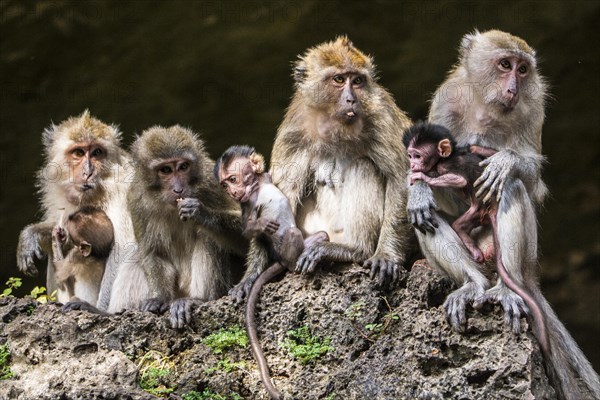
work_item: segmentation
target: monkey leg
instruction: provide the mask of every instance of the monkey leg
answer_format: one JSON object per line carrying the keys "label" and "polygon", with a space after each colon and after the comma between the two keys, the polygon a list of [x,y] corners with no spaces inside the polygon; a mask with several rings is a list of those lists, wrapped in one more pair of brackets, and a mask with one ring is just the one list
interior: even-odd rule
{"label": "monkey leg", "polygon": [[291,270],[292,270],[295,263],[304,249],[304,240],[301,231],[295,227],[290,227],[284,234],[281,240],[279,248],[279,254],[282,264]]}
{"label": "monkey leg", "polygon": [[305,248],[309,248],[313,246],[318,243],[324,242],[328,242],[330,239],[328,234],[324,231],[318,231],[304,239],[304,246]]}
{"label": "monkey leg", "polygon": [[481,250],[477,246],[470,234],[471,231],[480,224],[479,218],[480,214],[480,206],[474,202],[469,209],[462,215],[453,222],[452,227],[460,238],[465,246],[469,251],[476,262],[481,263],[484,261],[484,256]]}
{"label": "monkey leg", "polygon": [[355,257],[355,251],[349,247],[342,244],[330,242],[321,242],[315,244],[311,247],[304,250],[297,262],[295,272],[306,274],[314,272],[316,268],[320,263],[327,262],[356,262]]}
{"label": "monkey leg", "polygon": [[420,246],[430,265],[444,273],[461,286],[449,295],[444,304],[448,320],[455,331],[464,331],[466,323],[466,306],[484,294],[485,289],[489,286],[489,282],[479,269],[479,265],[472,259],[471,255],[464,247],[460,238],[448,223],[436,214],[434,221],[438,226],[434,233],[422,233],[418,230],[416,231]]}
{"label": "monkey leg", "polygon": [[[535,211],[533,203],[528,195],[524,185],[519,179],[511,180],[506,183],[499,203],[496,217],[497,227],[497,250],[501,255],[503,264],[508,273],[518,285],[525,286],[523,281],[533,279],[537,260],[537,225]],[[480,307],[484,303],[500,303],[504,310],[506,322],[516,334],[521,333],[520,319],[523,314],[529,313],[528,307],[520,296],[511,290],[499,279],[497,284],[476,301],[476,307]]]}

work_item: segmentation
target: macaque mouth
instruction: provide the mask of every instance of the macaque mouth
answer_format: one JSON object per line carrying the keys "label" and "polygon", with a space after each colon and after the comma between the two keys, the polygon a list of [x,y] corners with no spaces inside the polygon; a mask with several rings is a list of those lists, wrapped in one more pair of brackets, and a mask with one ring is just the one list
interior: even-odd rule
{"label": "macaque mouth", "polygon": [[85,183],[81,185],[81,190],[85,192],[86,191],[91,190],[95,188],[95,185],[91,183]]}

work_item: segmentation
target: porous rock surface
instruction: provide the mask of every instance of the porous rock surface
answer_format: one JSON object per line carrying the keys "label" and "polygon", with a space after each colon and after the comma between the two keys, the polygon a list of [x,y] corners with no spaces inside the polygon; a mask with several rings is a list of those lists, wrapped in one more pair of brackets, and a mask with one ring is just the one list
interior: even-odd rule
{"label": "porous rock surface", "polygon": [[[470,311],[468,330],[463,334],[453,332],[445,320],[442,302],[453,286],[429,268],[424,261],[418,261],[395,288],[377,288],[364,269],[357,266],[348,266],[307,277],[289,274],[265,286],[261,296],[257,318],[261,340],[275,384],[287,399],[491,399],[555,399],[555,394],[545,374],[538,345],[530,332],[515,337],[503,323],[502,311],[497,307],[484,313]],[[58,304],[39,305],[33,299],[0,298],[0,344],[9,343],[14,378],[0,381],[0,399],[149,399],[155,397],[140,389],[137,380],[139,359],[151,349],[170,356],[177,369],[170,398],[177,399],[186,393],[208,389],[227,398],[237,394],[246,399],[268,399],[249,347],[233,347],[217,355],[201,339],[224,327],[243,326],[244,309],[226,297],[197,307],[192,325],[181,331],[171,330],[167,317],[132,311],[108,317],[78,311],[62,313]],[[281,346],[288,331],[305,325],[319,338],[330,337],[333,350],[304,366]],[[244,361],[243,367],[226,372],[218,363],[225,358],[232,363]],[[386,319],[391,321],[378,336],[368,329],[369,324],[385,324]],[[353,314],[346,312],[353,304],[360,304]]]}

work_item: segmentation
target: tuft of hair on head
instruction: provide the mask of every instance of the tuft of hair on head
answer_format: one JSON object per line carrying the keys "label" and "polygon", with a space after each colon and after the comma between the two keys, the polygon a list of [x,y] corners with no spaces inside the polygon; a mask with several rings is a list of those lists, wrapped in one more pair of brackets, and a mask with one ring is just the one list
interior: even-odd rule
{"label": "tuft of hair on head", "polygon": [[[220,172],[222,167],[227,165],[234,159],[240,157],[252,159],[251,156],[259,154],[255,152],[255,148],[247,145],[235,145],[230,147],[216,160],[215,165],[213,169],[213,175],[218,182]],[[264,168],[264,157],[263,159],[263,170]]]}
{"label": "tuft of hair on head", "polygon": [[322,43],[309,49],[302,55],[298,56],[298,60],[293,65],[293,76],[297,85],[303,83],[311,72],[316,72],[329,67],[334,67],[340,70],[358,72],[375,79],[376,75],[376,67],[371,56],[367,55],[354,46],[351,40],[346,35],[342,35],[331,41]]}
{"label": "tuft of hair on head", "polygon": [[443,126],[422,121],[418,121],[405,131],[403,137],[403,144],[407,149],[410,145],[417,146],[426,143],[435,143],[435,144],[444,139],[449,139],[452,150],[456,149],[457,144],[456,141],[449,130]]}
{"label": "tuft of hair on head", "polygon": [[527,59],[533,67],[536,67],[536,53],[534,49],[530,47],[526,41],[519,37],[506,32],[494,29],[483,32],[476,30],[463,36],[460,44],[459,51],[461,60],[464,60],[471,53],[472,49],[477,48],[489,51],[496,51],[499,49],[512,53]]}
{"label": "tuft of hair on head", "polygon": [[131,153],[135,159],[145,165],[149,165],[150,161],[155,160],[162,160],[179,157],[185,157],[194,163],[198,159],[197,155],[205,153],[204,143],[195,132],[190,129],[178,125],[174,125],[170,127],[163,127],[158,125],[147,129],[138,137],[131,147]]}

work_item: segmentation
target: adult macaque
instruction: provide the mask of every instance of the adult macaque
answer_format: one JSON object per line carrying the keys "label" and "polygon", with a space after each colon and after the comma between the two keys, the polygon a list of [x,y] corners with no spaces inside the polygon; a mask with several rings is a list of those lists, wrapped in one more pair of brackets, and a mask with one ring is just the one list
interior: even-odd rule
{"label": "adult macaque", "polygon": [[[436,92],[430,110],[429,121],[444,126],[450,130],[459,146],[474,145],[496,149],[497,153],[480,162],[485,169],[474,185],[477,189],[475,195],[485,203],[497,200],[497,240],[495,251],[500,253],[503,265],[512,279],[529,291],[541,306],[548,328],[550,350],[546,357],[547,369],[553,379],[560,397],[566,399],[579,399],[589,397],[588,391],[600,399],[600,381],[589,362],[561,323],[539,290],[537,274],[537,233],[536,206],[541,204],[548,190],[541,179],[541,166],[544,158],[541,154],[541,139],[547,85],[537,71],[535,51],[523,40],[504,32],[494,30],[482,33],[467,34],[461,41],[459,62]],[[461,239],[451,227],[452,221],[466,209],[468,204],[457,198],[447,188],[435,188],[435,200],[431,188],[424,182],[415,182],[410,189],[408,210],[411,222],[419,228],[417,235],[422,249],[430,264],[453,278],[461,286],[449,296],[444,304],[451,325],[457,330],[463,331],[466,323],[466,306],[471,303],[478,307],[487,302],[500,303],[505,311],[506,320],[515,332],[520,332],[520,315],[528,311],[521,297],[507,287],[501,279],[490,289],[490,283],[468,250],[463,249]],[[450,256],[439,249],[455,249]],[[580,387],[576,377],[580,377],[587,388]]]}
{"label": "adult macaque", "polygon": [[75,297],[80,301],[84,301],[90,304],[96,304],[104,271],[106,260],[110,253],[114,242],[114,232],[112,223],[104,211],[89,207],[85,207],[68,216],[64,222],[53,229],[52,246],[53,251],[56,281],[59,289],[57,296],[59,302],[66,303]]}
{"label": "adult macaque", "polygon": [[[115,244],[108,258],[97,304],[74,302],[65,305],[65,309],[92,308],[97,305],[101,310],[115,312],[125,308],[137,307],[140,300],[146,297],[147,287],[141,271],[128,256],[135,248],[135,240],[129,216],[126,209],[126,194],[129,183],[127,169],[130,160],[128,154],[120,148],[121,134],[115,126],[108,125],[95,118],[86,110],[82,115],[70,118],[58,125],[53,125],[43,132],[45,162],[37,177],[37,185],[40,189],[44,216],[43,221],[25,227],[20,234],[17,250],[17,264],[20,270],[29,275],[38,275],[33,260],[47,257],[52,251],[52,231],[64,214],[69,215],[84,207],[93,207],[104,211],[114,226]],[[48,258],[47,279],[47,289],[51,294],[57,287],[52,255]],[[113,284],[118,287],[118,291],[113,292]]]}
{"label": "adult macaque", "polygon": [[245,146],[233,146],[225,151],[215,164],[214,173],[220,184],[229,195],[241,205],[243,233],[251,242],[252,254],[261,251],[268,254],[267,263],[257,265],[256,258],[250,257],[246,274],[240,283],[230,291],[230,295],[239,303],[243,297],[248,296],[246,311],[246,326],[254,356],[257,361],[263,382],[272,399],[278,399],[282,396],[272,383],[267,364],[257,333],[255,316],[256,306],[262,286],[276,276],[287,270],[294,270],[297,260],[304,248],[329,240],[325,232],[316,233],[305,240],[296,225],[289,201],[285,196],[272,182],[270,175],[265,171],[264,158],[251,147]]}
{"label": "adult macaque", "polygon": [[195,302],[215,299],[226,293],[232,285],[233,254],[245,255],[246,251],[246,242],[241,232],[239,207],[222,191],[212,178],[213,164],[204,148],[203,142],[190,130],[177,126],[166,128],[156,126],[145,131],[132,146],[132,153],[136,166],[134,177],[136,184],[131,185],[128,197],[128,203],[139,248],[140,263],[149,284],[150,296],[142,305],[142,310],[161,313],[170,308],[170,320],[173,328],[181,328],[191,320],[191,308]]}
{"label": "adult macaque", "polygon": [[322,242],[305,249],[297,263],[297,269],[302,272],[312,272],[320,264],[331,262],[360,262],[371,269],[371,277],[378,276],[381,283],[398,279],[401,265],[405,262],[411,233],[405,216],[407,159],[400,135],[410,125],[410,120],[395,104],[391,95],[377,82],[373,60],[357,49],[347,37],[339,37],[336,41],[324,43],[308,50],[295,64],[294,73],[296,91],[277,134],[273,148],[271,172],[275,183],[289,200],[299,228],[307,236],[325,230],[332,242]]}
{"label": "adult macaque", "polygon": [[523,298],[533,315],[535,326],[534,332],[545,354],[549,356],[548,332],[542,307],[527,289],[513,279],[503,265],[501,253],[498,244],[498,234],[496,217],[498,205],[494,199],[486,205],[475,196],[474,183],[484,170],[479,164],[484,159],[496,153],[494,149],[474,145],[460,148],[456,146],[456,142],[449,131],[441,125],[418,123],[405,132],[403,141],[406,146],[411,168],[410,183],[413,184],[417,181],[423,181],[432,187],[461,189],[461,195],[469,202],[469,209],[452,223],[452,227],[458,235],[475,260],[480,263],[485,261],[484,255],[470,235],[473,230],[483,225],[491,225],[494,244],[489,253],[496,253],[496,262],[499,276],[508,287]]}

